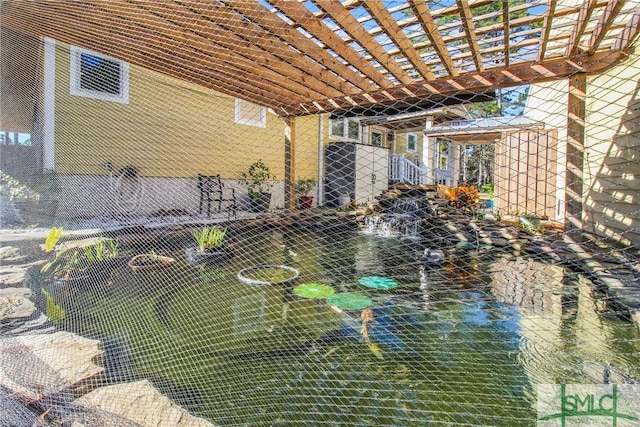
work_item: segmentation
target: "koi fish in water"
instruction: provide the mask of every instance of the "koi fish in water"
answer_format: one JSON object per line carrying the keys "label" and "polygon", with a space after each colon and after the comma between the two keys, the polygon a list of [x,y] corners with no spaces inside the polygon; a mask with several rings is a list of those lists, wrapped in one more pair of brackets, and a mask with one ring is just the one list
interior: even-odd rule
{"label": "koi fish in water", "polygon": [[370,309],[366,309],[361,312],[361,333],[367,344],[369,348],[376,357],[383,359],[382,353],[379,347],[371,342],[369,336],[369,329],[371,324],[375,323],[375,317],[373,311]]}

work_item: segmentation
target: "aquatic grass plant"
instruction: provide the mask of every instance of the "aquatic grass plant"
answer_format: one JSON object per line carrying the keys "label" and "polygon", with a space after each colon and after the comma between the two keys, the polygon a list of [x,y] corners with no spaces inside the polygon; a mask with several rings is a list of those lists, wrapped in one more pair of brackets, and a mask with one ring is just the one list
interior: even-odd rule
{"label": "aquatic grass plant", "polygon": [[112,258],[116,258],[119,253],[118,249],[119,245],[118,241],[113,239],[101,239],[93,245],[88,246],[84,248],[84,254],[89,262],[97,262]]}
{"label": "aquatic grass plant", "polygon": [[199,254],[211,249],[218,248],[222,247],[227,230],[226,228],[222,229],[218,227],[204,227],[202,230],[194,231],[193,236],[197,244]]}

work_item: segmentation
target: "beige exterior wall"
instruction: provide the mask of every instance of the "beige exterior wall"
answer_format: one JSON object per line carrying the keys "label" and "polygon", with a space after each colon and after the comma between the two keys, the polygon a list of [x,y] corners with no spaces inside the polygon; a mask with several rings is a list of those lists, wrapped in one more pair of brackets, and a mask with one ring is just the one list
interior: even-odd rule
{"label": "beige exterior wall", "polygon": [[587,78],[587,89],[585,139],[585,163],[583,202],[586,230],[600,235],[604,235],[627,244],[640,245],[640,179],[640,90],[640,43],[637,43],[628,60],[612,68],[602,75]]}
{"label": "beige exterior wall", "polygon": [[[235,99],[205,88],[132,65],[130,67],[128,105],[70,95],[70,63],[69,46],[57,42],[56,71],[56,128],[55,133],[56,155],[56,170],[63,174],[106,175],[102,165],[110,160],[116,169],[131,164],[136,165],[143,177],[170,177],[185,178],[203,174],[219,174],[228,179],[235,179],[255,161],[262,158],[279,180],[284,180],[284,120],[267,110],[266,128],[235,123]],[[296,167],[299,174],[315,176],[317,169],[317,117],[296,118]]]}
{"label": "beige exterior wall", "polygon": [[[236,182],[254,161],[264,160],[278,181],[273,187],[272,208],[284,206],[283,192],[285,143],[285,121],[267,109],[265,128],[235,123],[235,98],[155,72],[131,65],[129,71],[129,100],[126,104],[70,95],[70,47],[57,41],[55,67],[55,170],[61,175],[64,192],[59,210],[63,217],[117,213],[110,203],[110,190],[104,163],[111,161],[116,171],[127,165],[137,165],[145,186],[139,213],[151,213],[163,209],[183,209],[191,213],[197,211],[198,195],[195,177],[199,174],[221,174],[239,197],[246,193],[246,188]],[[295,118],[295,178],[317,178],[319,116]]]}
{"label": "beige exterior wall", "polygon": [[568,80],[559,80],[561,81],[543,83],[530,86],[529,94],[524,115],[535,120],[545,122],[545,129],[557,131],[557,162],[555,167],[556,181],[556,189],[555,193],[556,203],[556,207],[555,220],[564,222],[565,212],[566,160],[567,126],[567,116]]}
{"label": "beige exterior wall", "polygon": [[[638,155],[640,151],[640,79],[640,44],[636,43],[627,60],[611,68],[604,73],[587,77],[584,156],[583,190],[582,197],[584,230],[595,234],[608,237],[626,244],[640,245],[640,213],[638,209],[640,189],[640,163]],[[562,81],[538,84],[531,87],[525,115],[545,122],[545,129],[558,129],[558,199],[561,204],[560,211],[564,211],[566,166],[568,81]]]}

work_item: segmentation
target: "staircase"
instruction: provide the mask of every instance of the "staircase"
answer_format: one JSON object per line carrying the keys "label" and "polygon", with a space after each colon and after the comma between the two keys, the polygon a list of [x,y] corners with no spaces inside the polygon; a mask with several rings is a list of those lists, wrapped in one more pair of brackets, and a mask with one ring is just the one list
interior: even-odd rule
{"label": "staircase", "polygon": [[406,158],[403,154],[391,154],[390,161],[390,165],[389,178],[391,182],[400,183],[404,183],[412,185],[425,184],[426,182],[426,168],[418,161]]}

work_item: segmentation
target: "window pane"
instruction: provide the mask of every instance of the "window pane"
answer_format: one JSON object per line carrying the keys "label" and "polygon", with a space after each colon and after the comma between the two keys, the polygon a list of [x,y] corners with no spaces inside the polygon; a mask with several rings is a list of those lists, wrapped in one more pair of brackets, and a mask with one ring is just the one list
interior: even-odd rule
{"label": "window pane", "polygon": [[382,135],[381,133],[373,132],[371,134],[370,143],[375,146],[382,146]]}
{"label": "window pane", "polygon": [[81,54],[80,75],[80,88],[110,94],[120,94],[120,65],[118,62],[95,56],[88,54]]}
{"label": "window pane", "polygon": [[340,137],[344,137],[344,122],[341,118],[336,120],[331,120],[331,136]]}
{"label": "window pane", "polygon": [[348,121],[348,136],[347,134],[348,139],[358,140],[359,138],[359,123],[355,121]]}
{"label": "window pane", "polygon": [[448,169],[448,158],[444,156],[440,157],[439,169]]}
{"label": "window pane", "polygon": [[239,122],[244,123],[260,123],[263,121],[262,106],[257,105],[243,100],[239,100]]}
{"label": "window pane", "polygon": [[417,147],[417,136],[414,134],[407,134],[407,150],[410,151],[416,151]]}

